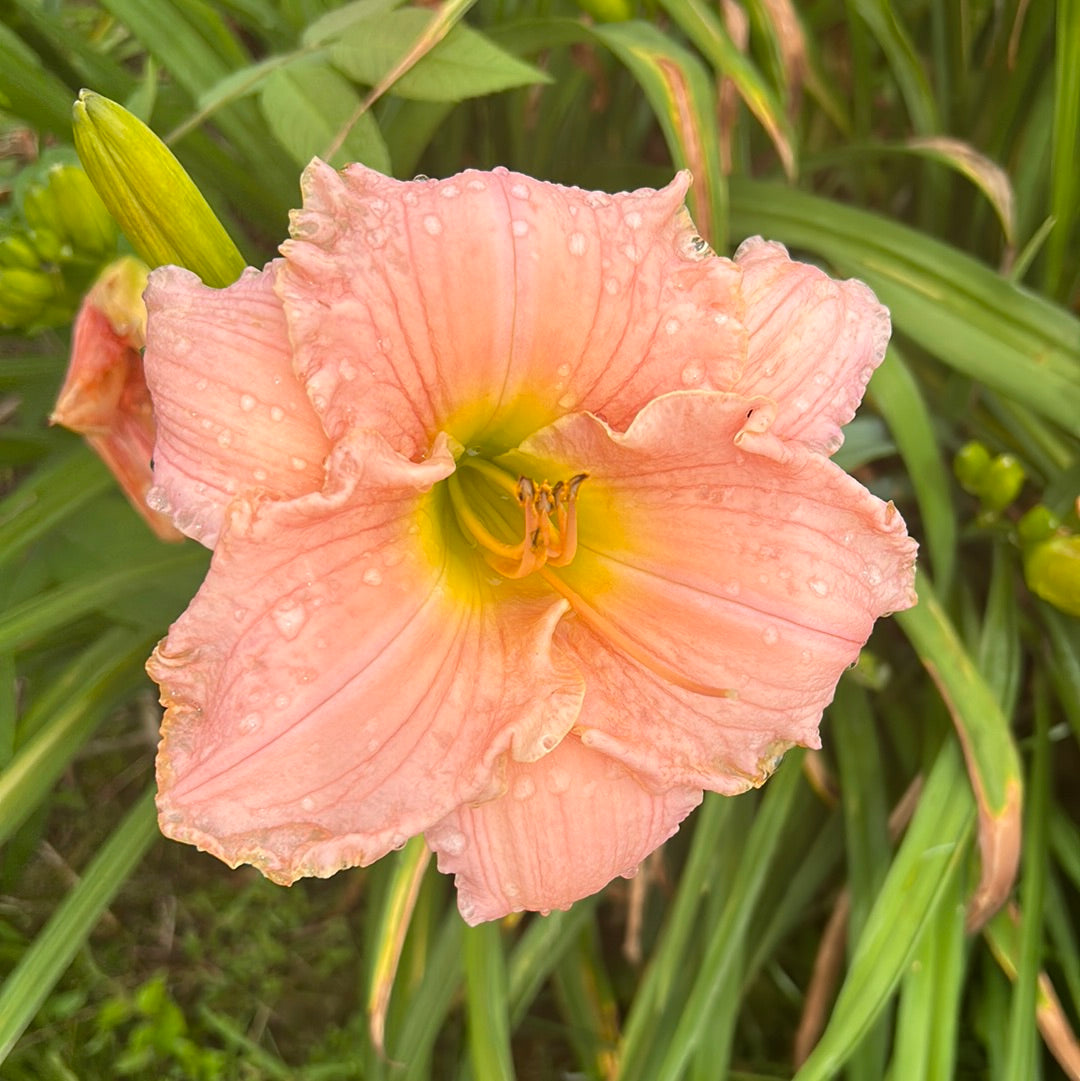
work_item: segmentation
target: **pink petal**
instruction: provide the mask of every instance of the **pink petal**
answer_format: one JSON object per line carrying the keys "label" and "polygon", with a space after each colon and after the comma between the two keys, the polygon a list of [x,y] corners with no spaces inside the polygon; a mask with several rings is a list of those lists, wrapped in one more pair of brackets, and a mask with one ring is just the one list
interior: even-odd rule
{"label": "pink petal", "polygon": [[831,454],[843,443],[840,428],[852,418],[862,398],[869,377],[884,357],[890,334],[889,314],[866,285],[856,280],[835,281],[813,266],[791,261],[784,246],[757,238],[744,241],[734,258],[743,272],[743,293],[747,305],[746,320],[750,335],[748,365],[733,389],[748,396],[762,395],[776,401],[776,416],[771,429],[778,437],[798,440],[816,450]]}
{"label": "pink petal", "polygon": [[145,334],[145,310],[140,296],[147,269],[135,259],[120,259],[105,270],[86,297],[74,321],[70,365],[50,421],[82,434],[117,480],[129,501],[160,539],[173,542],[184,539],[166,517],[147,506],[146,497],[152,483],[151,462],[155,428],[154,417],[140,353]]}
{"label": "pink petal", "polygon": [[427,489],[454,469],[442,440],[431,458],[417,465],[395,455],[375,433],[359,433],[333,451],[325,491],[287,502],[260,495],[231,502],[207,581],[148,664],[167,708],[158,763],[160,821],[165,833],[208,850],[232,865],[249,861],[278,883],[371,862],[467,802],[496,792],[501,758],[536,759],[556,745],[576,719],[583,691],[580,674],[550,643],[566,605],[550,597],[537,601],[524,592],[494,604],[483,575],[471,580],[461,565],[452,566],[438,526],[436,496]]}
{"label": "pink petal", "polygon": [[590,409],[622,428],[653,395],[686,386],[728,387],[746,361],[738,271],[730,261],[704,255],[683,205],[689,175],[681,173],[665,190],[610,195],[547,184],[505,170],[464,172],[447,180],[399,182],[354,164],[340,174],[317,161],[304,174],[304,209],[293,214],[293,239],[283,246],[287,266],[278,280],[302,376],[332,438],[354,426],[378,429],[406,457],[422,453],[438,431],[446,430],[464,444],[514,445],[530,432],[571,409]]}
{"label": "pink petal", "polygon": [[205,287],[195,275],[174,266],[154,270],[145,296],[149,315],[145,364],[157,422],[152,499],[159,510],[170,512],[179,529],[211,548],[216,544],[226,507],[236,493],[262,489],[284,499],[321,488],[329,443],[292,369],[291,352],[281,305],[272,290],[277,267],[271,263],[263,273],[250,270],[226,290]]}
{"label": "pink petal", "polygon": [[620,764],[588,748],[571,734],[550,754],[536,762],[508,764],[503,796],[471,807],[460,807],[427,832],[428,843],[438,854],[439,870],[456,875],[459,908],[464,919],[472,925],[516,911],[563,909],[600,889],[617,875],[632,876],[643,859],[678,830],[678,824],[701,802],[701,791],[682,787],[655,795]]}
{"label": "pink petal", "polygon": [[744,725],[747,709],[761,711],[768,738],[806,742],[843,669],[855,660],[877,616],[912,605],[914,548],[894,507],[877,499],[825,457],[757,430],[753,402],[730,395],[685,393],[659,398],[644,409],[624,435],[586,414],[567,417],[537,434],[506,460],[518,471],[560,477],[585,469],[591,474],[579,492],[579,548],[571,565],[547,573],[549,582],[570,600],[578,616],[614,649],[637,660],[661,679],[693,692],[730,698],[732,725]]}

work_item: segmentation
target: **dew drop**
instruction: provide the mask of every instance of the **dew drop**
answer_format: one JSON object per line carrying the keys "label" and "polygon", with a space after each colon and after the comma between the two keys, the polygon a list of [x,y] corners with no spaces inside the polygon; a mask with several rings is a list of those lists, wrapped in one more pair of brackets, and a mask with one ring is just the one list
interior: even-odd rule
{"label": "dew drop", "polygon": [[160,513],[167,514],[171,508],[170,502],[164,488],[155,484],[149,488],[146,494],[145,499],[146,505],[151,509]]}
{"label": "dew drop", "polygon": [[246,393],[240,396],[240,408],[245,412],[249,412],[253,411],[257,403],[255,397]]}
{"label": "dew drop", "polygon": [[559,768],[553,768],[548,776],[547,781],[548,787],[553,794],[560,794],[566,792],[569,788],[571,784],[571,779],[570,775],[566,770]]}
{"label": "dew drop", "polygon": [[523,184],[518,183],[512,186],[510,190],[510,194],[517,199],[525,200],[529,200],[529,192],[527,187]]}
{"label": "dew drop", "polygon": [[376,567],[370,567],[362,574],[362,581],[369,586],[379,586],[383,580],[381,572]]}
{"label": "dew drop", "polygon": [[443,223],[436,215],[428,214],[423,219],[423,228],[430,236],[436,236],[442,233],[443,229]]}
{"label": "dew drop", "polygon": [[219,446],[223,448],[228,448],[232,443],[233,437],[231,431],[228,429],[223,429],[218,435],[216,440]]}
{"label": "dew drop", "polygon": [[244,716],[239,723],[240,730],[245,733],[253,733],[259,729],[261,722],[260,714],[252,712]]}
{"label": "dew drop", "polygon": [[340,361],[339,366],[339,370],[342,377],[345,381],[352,382],[357,378],[358,372],[357,368],[349,359],[345,358]]}
{"label": "dew drop", "polygon": [[681,325],[677,319],[672,318],[667,320],[664,326],[665,332],[670,336],[675,334],[680,330]]}
{"label": "dew drop", "polygon": [[440,189],[441,196],[448,199],[456,197],[460,194],[460,189],[453,183],[444,185]]}
{"label": "dew drop", "polygon": [[402,195],[402,200],[406,205],[415,206],[418,204],[418,198],[415,192],[406,190]]}
{"label": "dew drop", "polygon": [[824,371],[818,371],[813,375],[812,380],[815,385],[824,387],[829,385],[829,376]]}
{"label": "dew drop", "polygon": [[243,607],[237,607],[234,611],[234,620],[239,623],[243,622],[248,613],[248,609]]}
{"label": "dew drop", "polygon": [[682,368],[681,378],[684,385],[689,386],[694,386],[701,382],[704,375],[704,369],[700,362],[692,361]]}
{"label": "dew drop", "polygon": [[313,798],[308,795],[301,800],[301,805],[302,809],[309,812],[313,810],[315,806],[315,802]]}
{"label": "dew drop", "polygon": [[569,251],[572,255],[579,256],[585,254],[588,246],[587,236],[583,233],[575,231],[570,234],[568,238],[568,247]]}
{"label": "dew drop", "polygon": [[391,847],[395,850],[399,850],[405,847],[408,840],[406,835],[399,833],[394,833],[391,838]]}
{"label": "dew drop", "polygon": [[285,600],[272,610],[272,619],[282,636],[288,640],[294,640],[307,620],[307,615],[303,607],[289,600]]}
{"label": "dew drop", "polygon": [[290,457],[290,464],[294,470],[299,471],[306,469],[307,463],[305,459],[297,456]]}
{"label": "dew drop", "polygon": [[213,426],[213,422],[208,418],[203,418],[200,422],[200,427],[204,430],[210,430]]}
{"label": "dew drop", "polygon": [[863,576],[869,585],[876,586],[880,584],[883,577],[881,569],[877,566],[873,564],[868,564],[864,569]]}
{"label": "dew drop", "polygon": [[439,838],[438,845],[441,851],[450,856],[456,856],[461,854],[465,849],[467,845],[467,837],[460,831],[451,829],[444,832]]}
{"label": "dew drop", "polygon": [[792,404],[795,410],[800,413],[804,413],[808,411],[810,407],[810,403],[803,397],[797,397]]}
{"label": "dew drop", "polygon": [[512,787],[512,794],[515,799],[522,801],[529,799],[535,792],[535,784],[531,777],[526,776],[522,776],[516,779]]}
{"label": "dew drop", "polygon": [[629,229],[636,230],[642,225],[642,217],[640,213],[636,211],[631,211],[625,215],[624,221]]}
{"label": "dew drop", "polygon": [[486,184],[480,179],[475,178],[469,180],[467,187],[473,191],[482,191],[486,190]]}
{"label": "dew drop", "polygon": [[258,482],[265,482],[267,478],[267,471],[261,468],[257,468],[253,470],[253,478]]}
{"label": "dew drop", "polygon": [[204,378],[200,378],[196,383],[196,389],[199,391],[205,391],[208,386],[208,381]]}
{"label": "dew drop", "polygon": [[520,238],[528,234],[529,228],[528,222],[521,219],[516,219],[511,222],[511,230],[514,236]]}
{"label": "dew drop", "polygon": [[610,295],[614,296],[620,292],[621,284],[617,278],[608,278],[604,284],[605,291]]}
{"label": "dew drop", "polygon": [[564,362],[558,366],[556,370],[558,375],[563,378],[567,377],[571,372],[571,368],[570,364]]}
{"label": "dew drop", "polygon": [[725,582],[723,588],[725,593],[730,596],[735,597],[739,595],[741,587],[739,580],[734,578],[732,578]]}
{"label": "dew drop", "polygon": [[620,872],[620,877],[629,880],[631,880],[636,877],[639,871],[639,865],[635,865]]}
{"label": "dew drop", "polygon": [[777,628],[772,625],[768,625],[764,630],[762,634],[762,639],[766,645],[773,645],[779,640],[779,634]]}
{"label": "dew drop", "polygon": [[810,588],[817,596],[823,597],[827,595],[829,591],[828,583],[821,579],[811,579],[807,582]]}
{"label": "dew drop", "polygon": [[278,709],[285,709],[290,704],[291,700],[289,696],[285,694],[280,694],[274,697],[273,705]]}
{"label": "dew drop", "polygon": [[570,410],[576,405],[577,401],[575,395],[568,393],[559,398],[557,403],[560,408],[566,410]]}
{"label": "dew drop", "polygon": [[285,416],[284,410],[278,406],[273,406],[270,410],[271,419],[276,422],[281,422]]}

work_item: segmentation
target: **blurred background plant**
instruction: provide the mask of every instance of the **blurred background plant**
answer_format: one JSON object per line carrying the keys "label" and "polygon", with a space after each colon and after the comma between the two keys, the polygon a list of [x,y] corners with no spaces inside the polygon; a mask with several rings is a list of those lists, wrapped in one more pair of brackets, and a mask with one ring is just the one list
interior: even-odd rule
{"label": "blurred background plant", "polygon": [[[996,1079],[1080,1078],[1078,756],[1080,732],[1080,320],[1080,1],[940,4],[900,0],[658,0],[477,0],[407,7],[398,0],[0,0],[0,399],[0,1077],[13,1080],[117,1078],[600,1078]],[[640,875],[567,912],[467,930],[417,842],[372,868],[282,890],[157,837],[149,791],[158,712],[141,662],[199,585],[207,553],[157,541],[78,437],[46,425],[65,371],[72,317],[101,268],[131,248],[94,192],[73,149],[72,102],[82,86],[121,103],[165,139],[249,262],[262,263],[285,234],[301,167],[314,153],[406,176],[504,164],[546,179],[612,190],[664,183],[678,166],[693,169],[692,212],[717,252],[758,231],[841,273],[866,279],[893,311],[895,340],[837,459],[901,509],[922,545],[921,606],[880,627],[827,714],[821,754],[794,753],[762,793],[707,803]]]}

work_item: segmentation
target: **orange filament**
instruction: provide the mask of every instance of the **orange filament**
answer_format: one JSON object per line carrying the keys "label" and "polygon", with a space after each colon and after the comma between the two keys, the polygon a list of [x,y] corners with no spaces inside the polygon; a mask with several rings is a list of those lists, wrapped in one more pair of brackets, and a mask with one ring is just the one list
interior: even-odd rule
{"label": "orange filament", "polygon": [[[479,548],[485,559],[499,574],[512,579],[523,578],[548,564],[559,567],[568,565],[573,559],[577,546],[577,493],[588,475],[583,473],[552,485],[545,481],[538,483],[527,477],[520,476],[511,491],[524,516],[522,541],[511,545],[495,537],[467,499],[460,480],[455,473],[447,480],[453,509],[463,531]],[[510,477],[501,469],[481,459],[463,463],[479,471],[505,490],[511,486]]]}

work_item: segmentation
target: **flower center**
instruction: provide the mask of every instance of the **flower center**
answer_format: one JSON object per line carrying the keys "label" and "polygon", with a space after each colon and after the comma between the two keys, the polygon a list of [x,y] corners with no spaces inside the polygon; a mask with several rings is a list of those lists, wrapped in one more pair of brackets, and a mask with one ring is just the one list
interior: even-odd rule
{"label": "flower center", "polygon": [[[522,476],[515,480],[511,474],[484,458],[464,455],[457,461],[458,468],[446,481],[455,518],[464,535],[481,553],[488,564],[500,574],[511,579],[523,578],[546,565],[558,567],[569,565],[577,549],[577,495],[588,474],[581,473],[552,484]],[[500,539],[509,533],[516,533],[517,542]]]}

